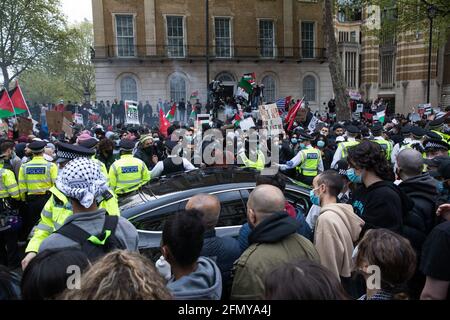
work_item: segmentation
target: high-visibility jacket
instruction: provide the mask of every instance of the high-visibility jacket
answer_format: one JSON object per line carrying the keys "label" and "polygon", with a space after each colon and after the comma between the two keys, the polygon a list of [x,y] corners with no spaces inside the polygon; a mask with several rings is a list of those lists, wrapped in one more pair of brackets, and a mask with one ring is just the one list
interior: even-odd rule
{"label": "high-visibility jacket", "polygon": [[341,146],[341,159],[343,159],[347,158],[348,154],[349,147],[350,148],[358,145],[361,143],[358,141],[346,141],[348,142],[343,142],[338,145]]}
{"label": "high-visibility jacket", "polygon": [[13,171],[3,168],[3,164],[0,164],[0,199],[8,198],[12,198],[18,200],[20,199],[19,188]]}
{"label": "high-visibility jacket", "polygon": [[443,141],[448,142],[449,142],[450,138],[450,135],[448,135],[436,130],[430,130],[433,132],[439,135]]}
{"label": "high-visibility jacket", "polygon": [[392,153],[392,146],[390,142],[384,139],[374,139],[372,141],[380,145],[383,150],[384,150],[385,154],[387,160],[390,161]]}
{"label": "high-visibility jacket", "polygon": [[135,158],[130,154],[122,155],[120,159],[115,161],[111,166],[109,172],[110,185],[114,192],[119,195],[128,193],[139,189],[143,185],[150,181],[150,173],[147,167],[143,161],[139,159]]}
{"label": "high-visibility jacket", "polygon": [[53,187],[58,175],[58,170],[57,166],[53,163],[47,161],[41,156],[35,156],[32,160],[22,165],[19,171],[19,189],[22,200],[25,200],[25,195],[36,195],[45,194],[49,189]]}
{"label": "high-visibility jacket", "polygon": [[[38,252],[41,243],[52,233],[60,228],[65,222],[67,218],[73,214],[72,204],[69,200],[60,190],[54,187],[49,190],[52,194],[41,213],[41,218],[38,225],[34,229],[32,237],[26,249],[26,252]],[[111,190],[105,197],[101,197],[97,199],[97,203],[99,203],[99,207],[105,209],[109,215],[120,216],[120,211],[117,198]]]}
{"label": "high-visibility jacket", "polygon": [[318,172],[318,168],[321,158],[321,151],[317,149],[313,148],[309,148],[307,149],[299,151],[302,153],[303,159],[303,160],[300,165],[296,168],[299,173],[300,174],[304,176],[311,177],[317,176]]}
{"label": "high-visibility jacket", "polygon": [[264,170],[265,166],[265,157],[263,153],[259,150],[258,152],[258,156],[256,161],[252,161],[246,156],[245,152],[243,152],[239,155],[245,167],[249,168],[253,168],[260,171]]}
{"label": "high-visibility jacket", "polygon": [[108,182],[109,182],[109,177],[107,169],[105,164],[99,160],[95,158],[95,154],[94,156],[92,156],[91,160],[99,165],[100,169],[102,173],[105,177]]}

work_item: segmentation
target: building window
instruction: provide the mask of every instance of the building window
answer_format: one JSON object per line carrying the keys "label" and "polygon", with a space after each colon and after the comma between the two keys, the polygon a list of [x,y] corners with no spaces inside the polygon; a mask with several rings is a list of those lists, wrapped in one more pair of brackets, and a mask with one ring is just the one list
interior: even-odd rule
{"label": "building window", "polygon": [[356,74],[357,57],[356,52],[345,52],[345,70],[344,75],[345,73],[345,79],[347,86],[351,88],[355,88],[357,87],[356,82],[357,81]]}
{"label": "building window", "polygon": [[394,58],[393,53],[383,53],[381,56],[381,86],[384,87],[393,87],[394,83]]}
{"label": "building window", "polygon": [[271,20],[260,20],[259,23],[260,50],[260,52],[261,57],[274,57],[275,53],[274,46],[275,48],[274,26],[274,22]]}
{"label": "building window", "polygon": [[175,75],[170,78],[170,97],[173,101],[177,103],[181,101],[181,99],[185,99],[186,101],[186,83],[185,78],[179,75]]}
{"label": "building window", "polygon": [[227,58],[231,57],[231,29],[230,18],[215,18],[215,30],[216,52],[216,57]]}
{"label": "building window", "polygon": [[271,76],[267,76],[263,78],[262,83],[264,86],[264,101],[268,103],[272,103],[276,101],[276,84],[275,79]]}
{"label": "building window", "polygon": [[184,38],[183,17],[181,16],[167,16],[167,35],[168,57],[181,58],[185,56],[184,43]]}
{"label": "building window", "polygon": [[305,58],[314,58],[314,22],[302,22],[301,25],[302,47],[302,57]]}
{"label": "building window", "polygon": [[309,75],[305,77],[303,81],[303,94],[305,97],[306,101],[310,102],[312,101],[316,101],[316,81],[314,77],[310,75]]}
{"label": "building window", "polygon": [[350,34],[350,42],[354,43],[358,42],[356,40],[356,31],[351,31]]}
{"label": "building window", "polygon": [[235,82],[234,76],[227,72],[221,72],[216,78],[217,81],[221,81],[222,83],[231,82]]}
{"label": "building window", "polygon": [[119,57],[126,57],[135,56],[134,23],[132,15],[116,15],[116,35],[117,49],[117,53]]}
{"label": "building window", "polygon": [[136,80],[133,77],[129,76],[125,76],[127,77],[122,78],[120,85],[121,89],[121,98],[123,101],[127,100],[138,101],[137,86]]}

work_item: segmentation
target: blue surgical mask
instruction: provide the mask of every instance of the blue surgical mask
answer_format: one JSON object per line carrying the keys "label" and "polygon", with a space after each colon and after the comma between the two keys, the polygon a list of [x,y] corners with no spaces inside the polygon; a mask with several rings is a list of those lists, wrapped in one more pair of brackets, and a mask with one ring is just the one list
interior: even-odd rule
{"label": "blue surgical mask", "polygon": [[315,189],[314,189],[310,191],[310,199],[312,203],[313,204],[317,206],[320,206],[320,198],[315,194],[314,190],[317,190]]}
{"label": "blue surgical mask", "polygon": [[300,148],[303,149],[301,150],[306,149],[306,145],[304,143],[300,143]]}
{"label": "blue surgical mask", "polygon": [[320,148],[324,148],[325,146],[325,142],[323,140],[319,140],[317,143],[317,146]]}
{"label": "blue surgical mask", "polygon": [[187,143],[191,144],[192,143],[193,137],[191,136],[185,136],[185,138],[187,142]]}
{"label": "blue surgical mask", "polygon": [[298,139],[296,138],[292,138],[291,141],[292,144],[295,145],[298,143]]}
{"label": "blue surgical mask", "polygon": [[362,177],[357,175],[356,176],[355,169],[352,168],[347,170],[347,176],[349,180],[353,183],[358,184],[362,183]]}
{"label": "blue surgical mask", "polygon": [[439,194],[442,194],[444,191],[444,185],[443,181],[438,181],[437,186],[437,190]]}

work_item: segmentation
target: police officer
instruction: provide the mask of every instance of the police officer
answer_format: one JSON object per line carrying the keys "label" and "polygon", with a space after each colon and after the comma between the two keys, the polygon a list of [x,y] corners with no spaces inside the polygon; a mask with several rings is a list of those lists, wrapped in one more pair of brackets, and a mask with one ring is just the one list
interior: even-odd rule
{"label": "police officer", "polygon": [[412,138],[409,144],[403,146],[400,150],[400,152],[407,148],[413,148],[422,153],[424,153],[423,144],[425,133],[426,133],[424,129],[418,126],[413,126],[411,129]]}
{"label": "police officer", "polygon": [[445,120],[445,117],[441,117],[441,118],[434,120],[429,123],[429,129],[440,136],[442,140],[448,143],[450,139],[450,136],[446,134],[443,133],[443,128]]}
{"label": "police officer", "polygon": [[92,161],[99,165],[101,171],[107,180],[108,182],[109,177],[108,172],[104,163],[96,159],[96,148],[99,142],[100,141],[96,138],[92,138],[78,142],[79,145],[88,149],[95,153],[94,154],[91,158]]}
{"label": "police officer", "polygon": [[[22,268],[25,269],[28,264],[38,251],[41,244],[50,234],[60,228],[65,222],[67,218],[73,214],[73,211],[70,200],[55,186],[49,190],[51,195],[44,208],[41,213],[41,220],[34,230],[32,237],[25,251],[27,254],[25,258],[22,262]],[[95,152],[84,147],[80,146],[63,143],[59,143],[57,147],[57,158],[56,162],[61,169],[72,160],[81,157],[91,158]],[[117,199],[113,192],[110,190],[102,195],[96,201],[99,206],[107,211],[108,215],[120,215],[120,212]]]}
{"label": "police officer", "polygon": [[33,155],[32,160],[22,165],[19,171],[19,190],[22,201],[26,201],[27,213],[24,222],[24,230],[27,235],[39,220],[39,215],[48,200],[50,196],[49,189],[53,187],[58,175],[58,167],[53,163],[51,163],[44,159],[43,155],[46,144],[44,141],[33,141],[28,147],[31,151]]}
{"label": "police officer", "polygon": [[400,132],[403,139],[402,141],[396,144],[395,145],[392,151],[391,156],[391,162],[394,166],[396,163],[396,159],[399,153],[401,148],[405,145],[407,145],[411,143],[412,139],[411,130],[411,126],[409,125],[404,125],[406,126],[402,127],[401,132]]}
{"label": "police officer", "polygon": [[320,173],[324,171],[324,168],[321,155],[321,151],[312,147],[311,142],[314,138],[304,132],[299,132],[299,138],[301,149],[295,157],[286,163],[286,165],[281,165],[280,167],[282,171],[290,169],[296,168],[298,180],[308,185],[312,185],[313,179]]}
{"label": "police officer", "polygon": [[339,160],[346,159],[348,155],[348,152],[349,148],[356,146],[360,143],[357,139],[358,136],[361,132],[359,128],[355,126],[351,125],[350,124],[347,128],[347,141],[339,143],[338,147],[334,155],[331,167],[335,167],[336,164]]}
{"label": "police officer", "polygon": [[385,153],[386,158],[389,162],[391,159],[392,150],[392,146],[391,142],[383,138],[382,134],[383,132],[383,127],[381,123],[377,123],[372,126],[371,130],[373,137],[372,141],[379,144]]}
{"label": "police officer", "polygon": [[178,144],[177,142],[168,140],[170,141],[166,141],[165,146],[167,158],[162,161],[159,161],[150,172],[151,179],[161,176],[163,176],[178,172],[183,172],[192,170],[196,169],[192,163],[186,158],[172,152]]}
{"label": "police officer", "polygon": [[137,190],[149,181],[150,181],[150,173],[145,163],[141,160],[133,157],[132,153],[135,146],[135,142],[127,139],[122,139],[119,144],[121,157],[112,164],[109,171],[110,186],[117,195],[124,195]]}
{"label": "police officer", "polygon": [[247,138],[245,141],[245,147],[240,149],[238,152],[238,156],[245,168],[252,168],[260,171],[264,170],[265,166],[265,157],[262,151],[257,148],[256,147],[256,141],[254,148],[251,148],[250,143],[250,142]]}
{"label": "police officer", "polygon": [[427,159],[432,159],[438,157],[444,157],[448,156],[449,148],[449,144],[442,140],[429,139],[424,141],[424,150]]}
{"label": "police officer", "polygon": [[[4,168],[4,160],[8,157],[5,153],[0,156],[0,211],[7,207],[13,208],[17,205],[15,201],[20,199],[18,184],[17,183],[14,172],[8,169]],[[6,222],[0,224],[0,228],[9,228],[5,230],[0,230],[0,264],[7,265],[11,269],[15,269],[20,264],[18,247],[17,243],[18,239],[18,231],[14,230],[7,226]]]}

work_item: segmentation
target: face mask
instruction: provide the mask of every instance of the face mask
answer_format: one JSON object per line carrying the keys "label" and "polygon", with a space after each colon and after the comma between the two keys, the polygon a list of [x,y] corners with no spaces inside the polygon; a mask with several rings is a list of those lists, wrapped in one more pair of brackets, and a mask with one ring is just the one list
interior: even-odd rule
{"label": "face mask", "polygon": [[296,138],[292,138],[291,141],[292,144],[295,145],[299,142],[298,141]]}
{"label": "face mask", "polygon": [[352,168],[347,170],[347,176],[349,180],[353,183],[358,184],[362,183],[362,177],[357,175],[356,176],[355,169]]}
{"label": "face mask", "polygon": [[186,136],[185,138],[187,143],[190,144],[191,144],[193,139],[192,140],[192,136]]}
{"label": "face mask", "polygon": [[325,142],[321,140],[317,142],[317,146],[320,148],[324,148],[325,146]]}
{"label": "face mask", "polygon": [[443,181],[438,181],[437,188],[438,193],[441,194],[444,192],[444,185]]}
{"label": "face mask", "polygon": [[320,206],[320,198],[316,195],[314,191],[317,189],[314,189],[310,191],[310,199],[312,203],[313,204],[317,206]]}
{"label": "face mask", "polygon": [[152,146],[147,146],[149,147],[143,148],[144,152],[148,155],[151,155],[153,153],[153,149]]}
{"label": "face mask", "polygon": [[303,149],[301,150],[306,149],[306,145],[304,143],[300,143],[300,148]]}
{"label": "face mask", "polygon": [[154,143],[155,142],[159,142],[161,140],[158,138],[153,138]]}

